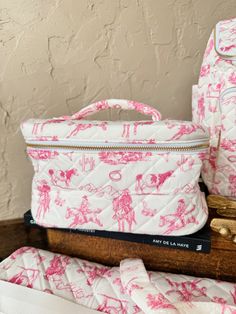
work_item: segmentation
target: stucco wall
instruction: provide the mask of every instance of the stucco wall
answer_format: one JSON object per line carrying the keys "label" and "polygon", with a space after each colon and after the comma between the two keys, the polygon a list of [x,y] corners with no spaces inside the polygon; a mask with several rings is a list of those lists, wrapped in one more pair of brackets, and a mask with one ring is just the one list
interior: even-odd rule
{"label": "stucco wall", "polygon": [[[204,49],[212,28],[218,20],[236,16],[236,0],[98,0],[0,0],[0,220],[19,217],[30,207],[30,193],[32,174],[32,167],[25,154],[25,145],[19,130],[20,121],[32,117],[53,117],[75,112],[84,104],[104,98],[124,98],[142,101],[158,107],[165,117],[191,119],[191,85],[196,82]],[[109,114],[104,113],[103,118],[110,118]],[[127,113],[122,116],[127,119]]]}

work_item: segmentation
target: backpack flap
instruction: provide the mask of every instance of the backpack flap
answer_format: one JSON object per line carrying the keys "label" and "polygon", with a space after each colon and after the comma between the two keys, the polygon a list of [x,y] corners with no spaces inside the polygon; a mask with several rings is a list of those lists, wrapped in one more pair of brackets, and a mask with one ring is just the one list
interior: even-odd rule
{"label": "backpack flap", "polygon": [[236,19],[230,19],[232,20],[220,21],[220,22],[216,24],[215,31],[215,50],[219,56],[223,58],[224,59],[236,60]]}

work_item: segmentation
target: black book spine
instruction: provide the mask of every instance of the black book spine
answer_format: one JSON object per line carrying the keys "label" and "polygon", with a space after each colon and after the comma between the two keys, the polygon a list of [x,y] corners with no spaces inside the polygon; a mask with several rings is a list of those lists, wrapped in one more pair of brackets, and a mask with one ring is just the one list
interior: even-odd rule
{"label": "black book spine", "polygon": [[[121,240],[141,243],[153,245],[160,247],[165,247],[170,248],[187,250],[199,252],[204,253],[209,253],[211,248],[211,242],[209,237],[205,238],[195,237],[193,235],[185,236],[170,236],[148,235],[117,232],[104,231],[89,229],[60,229],[66,232],[69,232],[83,234],[88,234],[92,236],[96,236]],[[24,216],[25,224],[29,226],[39,227],[34,220],[30,212],[26,212]]]}

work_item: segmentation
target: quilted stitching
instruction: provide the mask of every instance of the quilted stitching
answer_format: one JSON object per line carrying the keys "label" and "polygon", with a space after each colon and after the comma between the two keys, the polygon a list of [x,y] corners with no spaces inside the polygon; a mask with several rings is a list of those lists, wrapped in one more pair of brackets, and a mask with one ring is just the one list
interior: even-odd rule
{"label": "quilted stitching", "polygon": [[[111,268],[79,259],[32,248],[25,247],[18,250],[0,264],[0,280],[8,281],[42,291],[54,294],[79,304],[95,309],[110,313],[112,307],[118,313],[129,314],[142,313],[132,299],[127,293],[126,288],[136,287],[132,285],[132,280],[129,280],[128,285],[122,286],[121,281],[119,268],[115,267]],[[151,282],[161,294],[173,304],[180,302],[220,302],[231,306],[235,305],[236,299],[236,286],[235,284],[203,278],[199,278],[183,275],[178,275],[160,272],[147,272]],[[134,270],[135,262],[129,261],[129,267],[126,267],[127,273],[126,280],[132,277],[127,277],[129,268]],[[32,270],[37,271],[38,275],[34,276]]]}
{"label": "quilted stitching", "polygon": [[[193,111],[193,120],[197,123],[201,123],[210,130],[211,138],[211,144],[213,148],[217,149],[219,137],[219,130],[221,130],[220,140],[222,141],[231,139],[232,140],[230,149],[236,149],[236,126],[235,113],[236,91],[235,60],[220,56],[216,52],[214,48],[214,35],[213,31],[208,42],[201,69],[198,85],[193,88],[193,99],[192,103]],[[221,194],[227,196],[236,197],[236,177],[234,178],[236,167],[235,161],[236,155],[232,153],[232,160],[227,160],[223,154],[228,153],[222,147],[216,157],[212,156],[212,162],[215,162],[215,167],[212,167],[208,160],[204,161],[202,176],[210,192],[216,194]],[[231,20],[219,22],[217,26],[219,33],[218,43],[222,53],[228,55],[235,49],[235,34],[231,31],[235,28],[236,22],[236,18]]]}

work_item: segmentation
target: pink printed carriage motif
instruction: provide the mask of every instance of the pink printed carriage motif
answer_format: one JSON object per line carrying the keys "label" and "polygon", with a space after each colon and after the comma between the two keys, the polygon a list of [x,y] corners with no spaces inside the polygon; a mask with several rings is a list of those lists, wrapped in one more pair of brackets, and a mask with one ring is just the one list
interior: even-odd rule
{"label": "pink printed carriage motif", "polygon": [[205,160],[202,172],[202,176],[211,194],[219,194],[236,198],[236,18],[230,20],[222,21],[217,24],[209,39],[201,67],[198,85],[193,86],[193,121],[208,128],[210,135],[210,158]]}
{"label": "pink printed carriage motif", "polygon": [[[22,124],[22,131],[27,144],[27,151],[35,170],[32,187],[32,215],[39,225],[63,228],[105,230],[147,234],[182,235],[193,233],[202,228],[207,219],[207,208],[203,194],[199,190],[198,182],[203,160],[207,159],[208,143],[208,136],[204,128],[192,122],[182,121],[161,120],[161,115],[157,110],[147,105],[131,101],[114,99],[101,101],[86,107],[71,117],[66,116],[49,120],[40,120],[30,119]],[[87,116],[100,110],[115,108],[129,110],[135,110],[151,116],[153,120],[141,121],[93,121],[83,120]]]}

